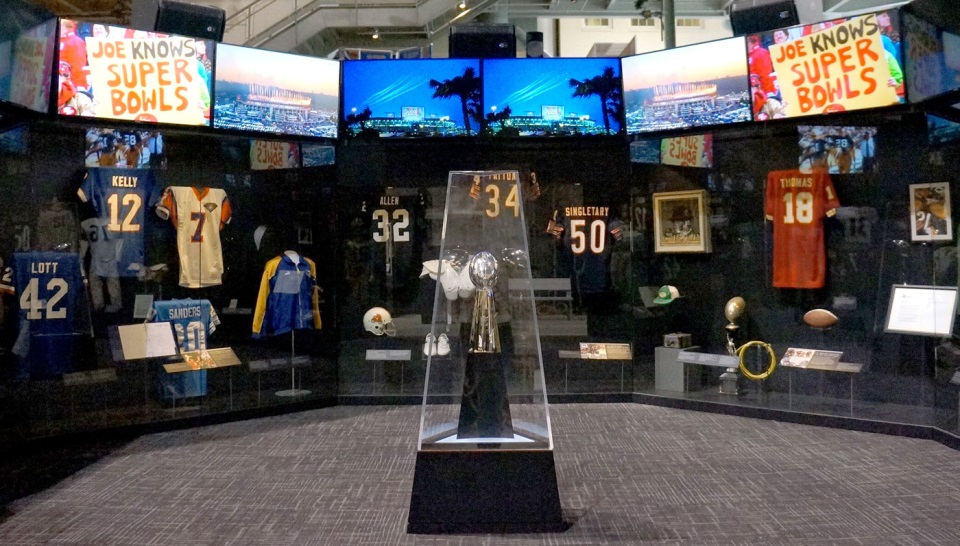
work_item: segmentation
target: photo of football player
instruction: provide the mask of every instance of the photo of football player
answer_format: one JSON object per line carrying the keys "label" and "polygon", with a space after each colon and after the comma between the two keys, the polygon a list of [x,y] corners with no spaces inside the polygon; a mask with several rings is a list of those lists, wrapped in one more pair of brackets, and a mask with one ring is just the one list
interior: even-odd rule
{"label": "photo of football player", "polygon": [[947,240],[952,239],[950,206],[949,201],[949,191],[947,183],[935,183],[931,184],[917,184],[911,185],[911,211],[913,215],[913,223],[911,235],[911,240]]}
{"label": "photo of football player", "polygon": [[57,102],[57,107],[58,111],[61,115],[78,116],[91,116],[95,115],[94,104],[92,99],[85,93],[79,89],[72,79],[72,69],[70,64],[65,61],[60,61],[58,68],[59,82]]}

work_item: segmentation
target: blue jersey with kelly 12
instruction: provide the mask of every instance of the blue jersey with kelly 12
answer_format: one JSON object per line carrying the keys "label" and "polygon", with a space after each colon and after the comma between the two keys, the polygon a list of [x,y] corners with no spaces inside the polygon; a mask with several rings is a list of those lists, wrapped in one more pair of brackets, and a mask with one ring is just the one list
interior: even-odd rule
{"label": "blue jersey with kelly 12", "polygon": [[81,201],[90,203],[105,226],[104,234],[108,240],[121,240],[122,244],[118,258],[118,265],[117,269],[119,276],[137,276],[144,265],[144,230],[145,210],[155,204],[159,199],[159,191],[154,181],[154,173],[148,169],[110,168],[96,168],[88,170],[86,176],[77,193]]}
{"label": "blue jersey with kelly 12", "polygon": [[77,253],[49,251],[13,253],[12,266],[5,270],[0,281],[0,290],[15,296],[19,309],[19,334],[12,352],[21,358],[17,373],[19,378],[53,378],[68,371],[72,365],[74,335],[89,334],[90,330],[80,259]]}
{"label": "blue jersey with kelly 12", "polygon": [[[176,336],[179,348],[183,352],[207,349],[207,337],[213,333],[220,321],[211,303],[205,299],[176,299],[154,302],[150,314],[150,320],[154,322],[171,322]],[[169,399],[202,396],[206,395],[207,387],[207,370],[200,370],[169,374],[161,369],[159,381],[160,394],[162,398]]]}

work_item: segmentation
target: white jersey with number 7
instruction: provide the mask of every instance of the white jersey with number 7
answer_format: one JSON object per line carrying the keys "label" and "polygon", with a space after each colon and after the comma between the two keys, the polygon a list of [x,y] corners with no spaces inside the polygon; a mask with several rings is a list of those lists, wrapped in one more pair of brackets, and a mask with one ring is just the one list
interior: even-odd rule
{"label": "white jersey with number 7", "polygon": [[220,285],[224,269],[220,233],[224,225],[231,221],[232,209],[225,191],[221,189],[172,186],[166,189],[156,209],[157,214],[164,219],[169,219],[177,230],[177,242],[180,261],[180,285],[189,288],[197,288]]}

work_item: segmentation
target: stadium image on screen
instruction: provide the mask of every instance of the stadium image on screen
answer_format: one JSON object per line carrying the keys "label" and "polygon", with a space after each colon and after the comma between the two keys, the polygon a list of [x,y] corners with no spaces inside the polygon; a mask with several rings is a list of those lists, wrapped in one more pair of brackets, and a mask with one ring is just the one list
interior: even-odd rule
{"label": "stadium image on screen", "polygon": [[739,37],[622,58],[627,134],[634,134],[675,129],[735,123],[751,120],[751,107],[747,71],[747,62],[744,38]]}
{"label": "stadium image on screen", "polygon": [[92,117],[154,123],[167,123],[185,125],[210,125],[213,41],[70,20],[61,18],[58,64],[57,112],[61,115]]}
{"label": "stadium image on screen", "polygon": [[616,135],[622,132],[622,80],[620,76],[620,60],[607,58],[570,58],[536,59],[523,58],[519,59],[483,59],[484,101],[483,121],[485,129],[490,133],[508,136],[557,136]]}
{"label": "stadium image on screen", "polygon": [[215,83],[214,128],[314,137],[337,138],[339,95],[339,62],[331,60],[221,44],[217,50]]}
{"label": "stadium image on screen", "polygon": [[831,174],[853,174],[873,171],[876,164],[876,127],[837,126],[798,126],[800,153],[798,163],[800,170],[825,170]]}
{"label": "stadium image on screen", "polygon": [[343,62],[343,122],[347,136],[365,136],[389,138],[420,137],[446,137],[469,136],[477,134],[479,126],[476,120],[481,102],[480,60],[475,59],[419,59],[415,60],[367,60]]}

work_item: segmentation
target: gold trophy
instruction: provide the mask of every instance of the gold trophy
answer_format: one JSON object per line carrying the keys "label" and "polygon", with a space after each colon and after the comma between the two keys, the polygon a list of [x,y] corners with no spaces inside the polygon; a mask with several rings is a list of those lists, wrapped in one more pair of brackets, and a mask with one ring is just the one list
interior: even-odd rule
{"label": "gold trophy", "polygon": [[476,289],[474,297],[474,306],[471,324],[470,338],[468,351],[472,353],[500,353],[500,344],[493,290],[497,282],[499,265],[496,259],[490,252],[482,251],[471,257],[468,265],[470,278]]}
{"label": "gold trophy", "polygon": [[[727,334],[727,346],[728,354],[732,356],[738,356],[735,337],[739,330],[739,326],[736,323],[737,319],[744,313],[746,304],[742,297],[738,296],[730,299],[726,304],[724,311],[726,319],[730,322],[725,327]],[[737,387],[738,375],[737,368],[727,368],[720,378],[721,380],[720,393],[735,395],[740,394]]]}

